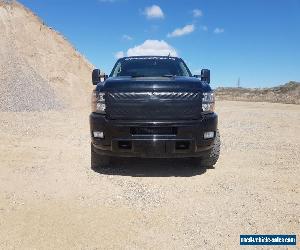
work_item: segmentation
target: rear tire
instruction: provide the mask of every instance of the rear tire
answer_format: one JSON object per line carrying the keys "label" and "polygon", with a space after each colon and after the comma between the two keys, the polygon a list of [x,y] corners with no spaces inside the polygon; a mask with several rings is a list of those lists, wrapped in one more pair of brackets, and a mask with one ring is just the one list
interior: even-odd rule
{"label": "rear tire", "polygon": [[94,169],[108,166],[110,162],[110,156],[100,155],[95,152],[93,144],[91,144],[91,167]]}
{"label": "rear tire", "polygon": [[216,131],[216,136],[215,138],[213,147],[209,153],[209,155],[205,157],[198,159],[197,160],[198,163],[200,160],[200,164],[202,167],[209,168],[215,165],[217,162],[219,158],[220,153],[220,149],[221,143],[219,130]]}

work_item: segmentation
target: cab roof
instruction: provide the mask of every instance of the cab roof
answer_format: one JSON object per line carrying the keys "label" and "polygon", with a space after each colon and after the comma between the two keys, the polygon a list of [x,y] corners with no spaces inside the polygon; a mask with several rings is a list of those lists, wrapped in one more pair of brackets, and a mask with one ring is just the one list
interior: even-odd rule
{"label": "cab roof", "polygon": [[161,59],[159,58],[164,59],[180,59],[179,57],[169,56],[164,56],[154,55],[152,56],[130,56],[119,58],[122,59]]}

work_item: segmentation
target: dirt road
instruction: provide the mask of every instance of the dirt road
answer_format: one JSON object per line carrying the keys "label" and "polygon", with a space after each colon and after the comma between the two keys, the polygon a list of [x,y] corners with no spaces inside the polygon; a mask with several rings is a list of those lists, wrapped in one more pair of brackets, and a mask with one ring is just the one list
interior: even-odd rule
{"label": "dirt road", "polygon": [[191,162],[184,160],[117,160],[111,168],[94,171],[90,169],[90,152],[88,119],[89,109],[58,112],[14,113],[0,113],[0,249],[99,249],[103,248],[148,249],[180,249],[184,248],[199,249],[227,248],[232,249],[239,248],[239,234],[298,234],[300,230],[300,105],[235,102],[218,102],[218,103],[222,150],[220,159],[215,169],[207,169],[195,168]]}

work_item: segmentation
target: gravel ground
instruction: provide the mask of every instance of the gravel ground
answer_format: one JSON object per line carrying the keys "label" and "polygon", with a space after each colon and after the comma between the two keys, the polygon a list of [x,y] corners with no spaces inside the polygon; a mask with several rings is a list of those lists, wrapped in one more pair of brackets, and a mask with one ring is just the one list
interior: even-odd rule
{"label": "gravel ground", "polygon": [[299,238],[300,226],[300,187],[299,183],[300,137],[300,106],[296,105],[220,101],[217,105],[219,116],[222,147],[221,157],[215,168],[209,169],[196,168],[189,160],[116,160],[110,168],[93,171],[90,167],[90,154],[88,116],[88,109],[56,112],[1,112],[0,117],[0,249],[109,249],[113,248],[132,249],[239,249],[239,234],[297,234]]}

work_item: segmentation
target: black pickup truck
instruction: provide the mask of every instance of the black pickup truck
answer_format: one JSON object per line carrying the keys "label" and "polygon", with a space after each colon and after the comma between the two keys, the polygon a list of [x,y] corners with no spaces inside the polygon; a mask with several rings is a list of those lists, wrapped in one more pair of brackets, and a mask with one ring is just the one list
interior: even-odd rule
{"label": "black pickup truck", "polygon": [[101,74],[99,69],[95,69],[92,74],[92,81],[96,87],[92,95],[92,112],[90,116],[91,148],[91,157],[92,167],[108,165],[111,157],[131,157],[162,158],[187,157],[194,158],[201,165],[205,167],[213,166],[218,161],[220,150],[220,137],[217,127],[218,116],[214,111],[215,100],[214,94],[210,86],[210,71],[206,69],[201,70],[201,75],[192,75],[185,63],[181,58],[166,56],[138,56],[134,57],[125,57],[118,60],[109,76]]}

